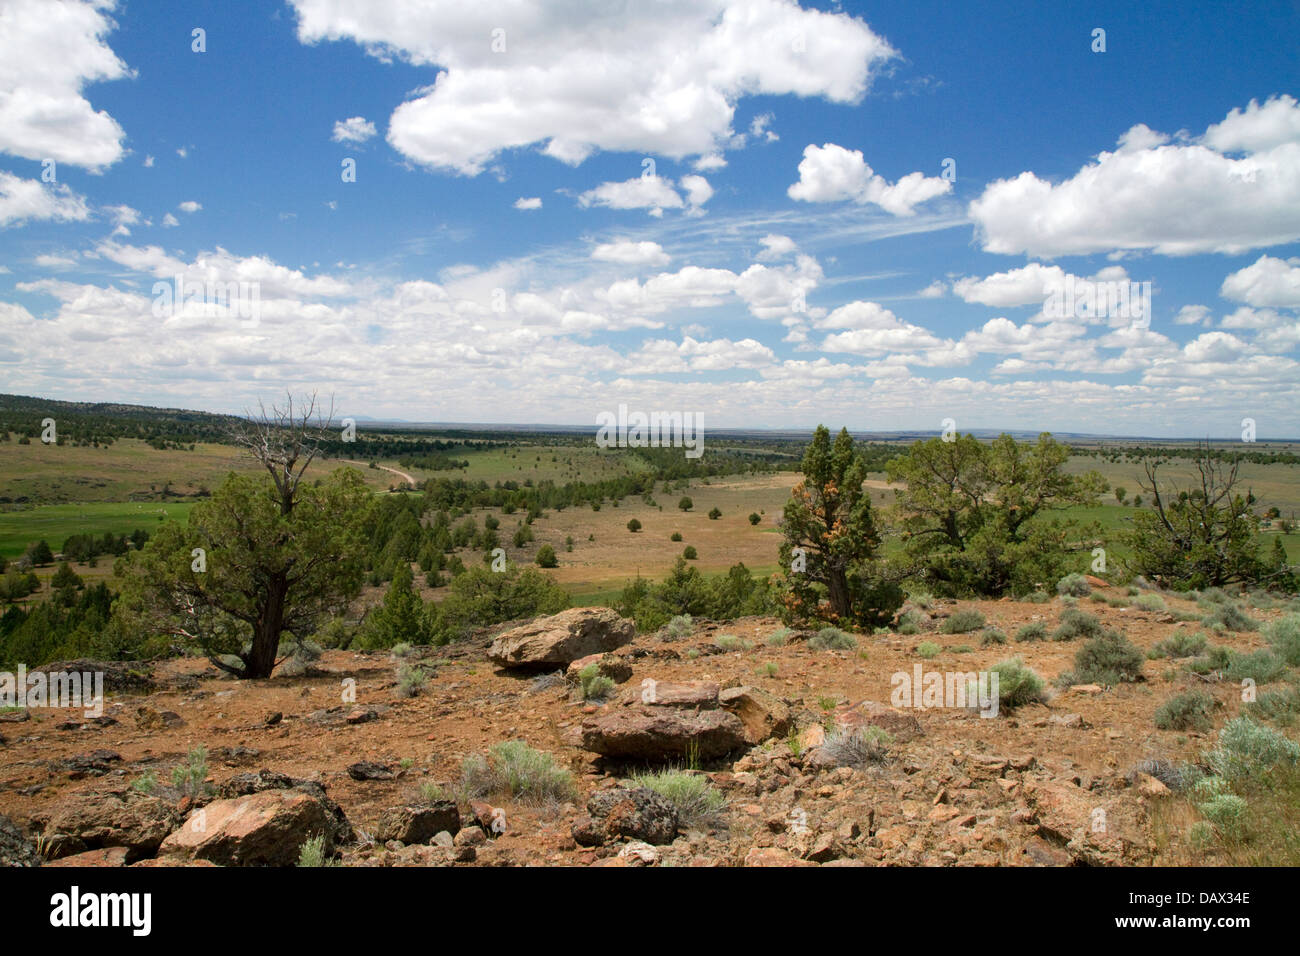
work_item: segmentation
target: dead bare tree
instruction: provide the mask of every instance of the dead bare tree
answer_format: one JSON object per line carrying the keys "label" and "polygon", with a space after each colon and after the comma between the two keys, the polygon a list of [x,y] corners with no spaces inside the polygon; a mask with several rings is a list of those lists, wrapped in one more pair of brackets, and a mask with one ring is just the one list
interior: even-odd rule
{"label": "dead bare tree", "polygon": [[269,413],[260,399],[257,416],[246,410],[243,420],[232,428],[231,437],[234,443],[246,449],[267,471],[275,485],[282,515],[290,515],[297,500],[297,490],[308,467],[321,453],[319,441],[333,425],[334,403],[331,396],[328,412],[318,404],[317,393],[313,393],[295,408],[293,396],[287,393],[285,407],[273,405]]}

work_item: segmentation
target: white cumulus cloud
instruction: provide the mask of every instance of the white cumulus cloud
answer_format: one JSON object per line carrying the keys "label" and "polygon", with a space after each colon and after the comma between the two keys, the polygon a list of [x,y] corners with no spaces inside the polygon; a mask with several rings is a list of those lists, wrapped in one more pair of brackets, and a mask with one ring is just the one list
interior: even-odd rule
{"label": "white cumulus cloud", "polygon": [[378,133],[374,124],[359,115],[340,121],[336,121],[333,128],[332,139],[336,142],[362,143],[374,137]]}
{"label": "white cumulus cloud", "polygon": [[1300,239],[1300,103],[1285,95],[1231,114],[1195,142],[1169,143],[1142,125],[1126,132],[1115,152],[1104,152],[1068,180],[1054,184],[1029,171],[990,184],[968,208],[986,252],[1046,257],[1148,249],[1168,256],[1210,252],[1232,254]]}
{"label": "white cumulus cloud", "polygon": [[537,0],[490,0],[469,5],[455,0],[370,0],[362,5],[331,0],[292,0],[301,43],[352,40],[372,55],[429,68],[430,82],[392,112],[388,142],[413,163],[475,176],[502,151],[535,145],[554,159],[575,165],[597,150],[651,153],[675,158],[716,156],[732,142],[735,105],[745,95],[796,95],[852,104],[862,98],[878,68],[898,54],[855,16],[802,9],[795,0],[668,0],[639,4],[558,4]]}
{"label": "white cumulus cloud", "polygon": [[895,216],[913,216],[915,206],[952,190],[952,183],[939,177],[928,177],[913,171],[892,184],[869,167],[860,150],[850,150],[833,143],[827,143],[820,147],[809,144],[798,167],[799,181],[789,187],[787,193],[793,199],[809,202],[830,202],[850,200],[860,204],[874,203]]}
{"label": "white cumulus cloud", "polygon": [[122,159],[125,131],[107,111],[97,111],[83,95],[84,85],[125,77],[129,70],[103,39],[115,26],[109,15],[116,6],[114,0],[6,0],[0,7],[0,151],[35,160],[51,159],[96,171]]}

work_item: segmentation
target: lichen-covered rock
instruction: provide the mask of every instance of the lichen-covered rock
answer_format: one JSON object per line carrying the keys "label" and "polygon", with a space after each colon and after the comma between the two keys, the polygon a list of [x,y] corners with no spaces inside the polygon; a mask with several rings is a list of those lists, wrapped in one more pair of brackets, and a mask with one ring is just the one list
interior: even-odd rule
{"label": "lichen-covered rock", "polygon": [[21,828],[7,817],[0,815],[0,866],[9,867],[29,867],[38,866],[40,862],[35,845]]}
{"label": "lichen-covered rock", "polygon": [[588,816],[579,820],[573,829],[574,840],[580,845],[596,846],[621,838],[653,845],[663,845],[671,843],[677,834],[679,819],[675,806],[663,796],[647,788],[615,788],[596,792],[589,798],[587,806]]}

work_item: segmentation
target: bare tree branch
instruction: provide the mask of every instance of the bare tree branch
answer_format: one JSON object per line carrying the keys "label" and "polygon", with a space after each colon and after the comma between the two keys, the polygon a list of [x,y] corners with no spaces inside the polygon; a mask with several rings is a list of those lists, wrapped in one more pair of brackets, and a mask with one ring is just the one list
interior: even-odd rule
{"label": "bare tree branch", "polygon": [[331,396],[328,411],[320,406],[316,392],[304,398],[295,410],[293,395],[287,393],[284,407],[273,405],[269,412],[259,399],[257,415],[246,409],[243,421],[232,427],[231,436],[234,443],[242,447],[265,468],[274,483],[282,514],[290,514],[296,502],[298,488],[306,471],[314,460],[321,455],[319,441],[334,424],[334,401]]}

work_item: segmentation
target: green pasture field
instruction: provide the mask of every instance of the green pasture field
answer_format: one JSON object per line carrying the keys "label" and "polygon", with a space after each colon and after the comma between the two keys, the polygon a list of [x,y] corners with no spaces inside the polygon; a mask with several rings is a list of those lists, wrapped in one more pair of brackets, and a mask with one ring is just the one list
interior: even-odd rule
{"label": "green pasture field", "polygon": [[[26,509],[0,512],[0,555],[10,559],[20,556],[29,543],[44,539],[56,553],[70,535],[85,533],[100,535],[107,531],[116,534],[128,534],[139,527],[152,534],[161,522],[169,519],[185,522],[193,506],[193,502],[144,502],[110,503],[96,503],[49,505]],[[100,560],[111,564],[111,557]]]}
{"label": "green pasture field", "polygon": [[[119,439],[109,446],[89,447],[46,445],[36,441],[23,445],[14,440],[0,443],[0,508],[12,504],[40,505],[100,502],[161,501],[167,488],[170,497],[198,496],[204,491],[215,491],[230,473],[261,473],[261,468],[233,445],[198,444],[193,451],[171,449],[159,450],[138,439]],[[360,467],[368,486],[384,490],[397,479],[387,472]],[[309,478],[322,477],[343,464],[335,459],[315,462],[308,471]]]}

